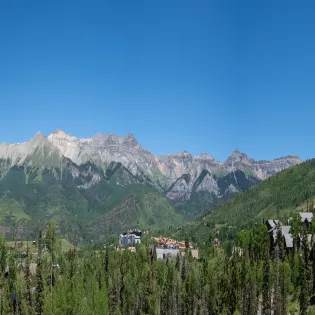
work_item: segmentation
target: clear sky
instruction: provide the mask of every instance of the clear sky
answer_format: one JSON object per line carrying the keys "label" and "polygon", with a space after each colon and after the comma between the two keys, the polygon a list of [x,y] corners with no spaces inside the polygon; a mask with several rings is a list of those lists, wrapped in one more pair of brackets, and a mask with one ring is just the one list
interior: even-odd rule
{"label": "clear sky", "polygon": [[62,1],[2,0],[0,7],[0,141],[17,142],[29,140],[38,130],[47,135],[58,128],[79,137],[90,137],[98,132],[122,135],[132,132],[144,147],[158,155],[187,150],[194,154],[206,152],[223,161],[236,148],[257,159],[272,158],[289,154],[299,154],[303,159],[315,157],[315,1],[268,0],[258,1],[193,0],[165,1],[131,0],[95,1]]}

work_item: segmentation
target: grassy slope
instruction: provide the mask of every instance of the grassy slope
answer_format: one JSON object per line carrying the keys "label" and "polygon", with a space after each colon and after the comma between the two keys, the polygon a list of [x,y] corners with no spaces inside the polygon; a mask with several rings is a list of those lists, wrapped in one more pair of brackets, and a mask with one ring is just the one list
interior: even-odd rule
{"label": "grassy slope", "polygon": [[[27,241],[23,240],[23,246],[18,248],[17,243],[19,242],[11,241],[7,241],[6,244],[8,248],[11,246],[15,246],[14,252],[20,254],[27,251],[27,245],[31,254],[31,263],[32,261],[31,267],[32,273],[35,274],[36,270],[36,265],[38,257],[38,250],[37,245],[33,245],[33,241]],[[68,249],[73,249],[74,247],[68,240],[64,239],[57,239],[56,245],[59,246],[62,252],[67,252],[70,250]],[[49,260],[50,260],[50,256],[46,250],[44,253],[44,257],[45,257]]]}
{"label": "grassy slope", "polygon": [[314,159],[292,167],[273,176],[251,189],[244,193],[239,194],[231,200],[214,209],[204,216],[196,220],[189,223],[177,234],[181,236],[185,234],[192,236],[195,240],[203,241],[207,240],[210,232],[215,226],[215,224],[225,224],[225,230],[230,226],[237,231],[241,229],[246,228],[256,223],[260,223],[263,219],[274,218],[278,218],[285,220],[298,207],[308,199],[315,195],[315,159]]}
{"label": "grassy slope", "polygon": [[29,215],[28,215],[24,212],[23,207],[16,202],[12,201],[7,201],[1,200],[0,203],[0,223],[3,223],[7,217],[10,217],[15,218],[16,221],[25,220],[29,220],[31,219]]}
{"label": "grassy slope", "polygon": [[[25,241],[25,240],[21,242],[23,242],[23,246],[19,248],[17,245],[15,248],[15,250],[19,252],[26,252],[27,248],[27,246],[29,247],[30,251],[35,252],[37,252],[37,246],[35,245],[33,245],[33,241]],[[68,240],[64,239],[58,239],[57,242],[57,244],[61,246],[61,250],[66,253],[69,249],[73,249],[74,247]],[[8,247],[10,246],[14,246],[18,243],[14,241],[7,241],[6,244]]]}

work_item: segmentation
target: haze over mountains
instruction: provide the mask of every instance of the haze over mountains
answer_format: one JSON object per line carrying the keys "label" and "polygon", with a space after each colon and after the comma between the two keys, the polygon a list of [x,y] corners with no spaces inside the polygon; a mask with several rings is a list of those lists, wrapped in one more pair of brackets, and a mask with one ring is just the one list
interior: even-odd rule
{"label": "haze over mountains", "polygon": [[[115,233],[129,225],[148,227],[164,227],[168,224],[180,224],[185,220],[191,219],[232,196],[237,192],[243,191],[272,175],[293,165],[301,163],[301,159],[297,156],[281,157],[271,161],[256,161],[236,150],[222,163],[206,153],[194,156],[187,152],[158,157],[141,146],[131,133],[124,136],[98,134],[91,138],[80,139],[59,130],[46,137],[38,132],[29,142],[15,144],[1,143],[0,148],[0,215],[12,225],[12,221],[27,220],[35,220],[38,224],[52,218],[63,220],[61,229],[64,234],[71,230],[73,234],[81,235],[86,230],[93,230],[93,234],[105,234],[110,231]],[[9,204],[14,211],[20,214],[10,218],[4,209]]]}

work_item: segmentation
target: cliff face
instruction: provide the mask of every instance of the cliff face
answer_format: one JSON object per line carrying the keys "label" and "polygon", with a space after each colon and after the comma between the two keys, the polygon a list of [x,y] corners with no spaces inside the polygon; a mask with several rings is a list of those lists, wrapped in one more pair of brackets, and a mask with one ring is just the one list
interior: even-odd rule
{"label": "cliff face", "polygon": [[[219,180],[230,174],[234,174],[238,171],[243,172],[248,179],[262,180],[293,165],[301,163],[301,159],[297,156],[282,157],[271,161],[256,161],[250,158],[245,154],[236,150],[222,163],[210,155],[204,153],[198,156],[192,156],[188,151],[178,154],[173,154],[158,157],[146,150],[140,145],[132,134],[121,137],[113,135],[98,134],[91,138],[79,139],[60,130],[56,131],[47,137],[38,133],[29,142],[14,144],[4,143],[0,145],[0,157],[3,167],[7,169],[15,165],[37,165],[43,167],[58,167],[63,168],[69,165],[69,161],[76,165],[82,165],[88,163],[94,164],[105,170],[112,162],[120,163],[134,176],[140,180],[149,182],[159,190],[165,193],[168,198],[173,200],[184,199],[189,199],[193,193],[204,191],[211,193],[220,198],[222,194]],[[228,192],[236,192],[241,190],[235,177],[235,183],[230,182]]]}

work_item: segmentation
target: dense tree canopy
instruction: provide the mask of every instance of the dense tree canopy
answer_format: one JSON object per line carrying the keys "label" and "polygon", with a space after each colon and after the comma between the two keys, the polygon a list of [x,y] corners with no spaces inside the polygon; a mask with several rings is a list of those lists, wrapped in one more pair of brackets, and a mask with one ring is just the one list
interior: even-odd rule
{"label": "dense tree canopy", "polygon": [[[2,257],[0,314],[110,314],[159,315],[230,314],[255,315],[259,313],[285,315],[296,307],[298,314],[311,314],[312,310],[309,306],[310,298],[314,292],[313,253],[315,249],[308,242],[306,235],[308,231],[300,226],[297,227],[302,234],[302,245],[289,251],[281,245],[282,239],[280,234],[276,242],[271,242],[266,225],[260,225],[248,230],[241,231],[237,236],[229,251],[214,247],[209,242],[204,248],[198,261],[189,254],[189,249],[185,249],[185,255],[179,255],[174,259],[158,260],[154,251],[145,242],[137,247],[137,253],[127,251],[119,252],[110,246],[99,249],[82,249],[78,251],[74,248],[65,253],[60,250],[52,222],[43,234],[39,234],[36,257],[31,257],[31,251],[27,250],[29,255],[22,259],[17,251],[10,250],[10,255],[4,240],[0,237],[0,252],[5,254]],[[31,272],[31,261],[37,264],[35,272]]]}

